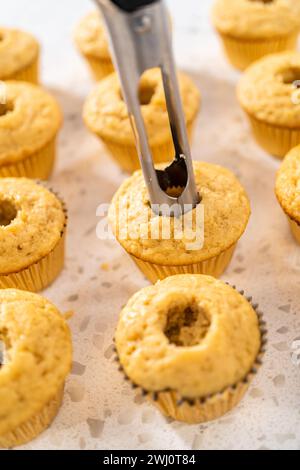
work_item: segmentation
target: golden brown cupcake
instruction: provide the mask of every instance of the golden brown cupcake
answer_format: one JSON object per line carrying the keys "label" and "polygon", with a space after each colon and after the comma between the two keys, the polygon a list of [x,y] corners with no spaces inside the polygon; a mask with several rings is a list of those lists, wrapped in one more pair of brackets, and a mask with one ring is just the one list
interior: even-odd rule
{"label": "golden brown cupcake", "polygon": [[38,83],[38,71],[39,49],[39,45],[35,38],[30,34],[19,30],[0,27],[0,80],[16,80],[27,81],[36,84]]}
{"label": "golden brown cupcake", "polygon": [[[250,214],[250,204],[244,189],[233,174],[228,170],[219,166],[207,163],[194,161],[194,170],[196,183],[201,199],[201,204],[187,214],[188,219],[155,215],[151,208],[148,193],[141,170],[136,172],[122,184],[114,197],[109,210],[109,220],[114,234],[121,245],[126,251],[149,280],[153,282],[171,275],[182,273],[199,273],[212,275],[217,277],[221,275],[229,263],[237,243],[246,228]],[[167,226],[168,232],[164,232]]]}
{"label": "golden brown cupcake", "polygon": [[[83,117],[88,128],[101,139],[111,154],[124,170],[131,172],[141,167],[140,166],[135,144],[134,136],[128,115],[126,105],[122,98],[121,88],[116,74],[113,74],[101,81],[87,99],[84,108]],[[160,69],[150,69],[141,78],[139,95],[142,113],[154,162],[158,163],[173,159],[175,153],[171,134]],[[200,95],[198,89],[190,78],[182,73],[178,73],[179,83],[188,132],[191,138],[194,122],[198,113],[200,105]]]}
{"label": "golden brown cupcake", "polygon": [[212,17],[213,23],[221,38],[225,52],[230,63],[238,69],[243,70],[253,62],[268,54],[296,49],[297,40],[300,28],[300,4],[299,0],[216,0],[213,8]]}
{"label": "golden brown cupcake", "polygon": [[0,105],[0,177],[15,176],[26,176],[32,178],[47,179],[51,172],[54,164],[56,151],[56,137],[62,122],[62,115],[58,104],[52,96],[40,87],[24,82],[9,81],[4,84],[5,98],[4,103]]}
{"label": "golden brown cupcake", "polygon": [[38,291],[51,284],[63,268],[64,260],[64,246],[67,217],[64,205],[58,197],[46,188],[29,179],[23,178],[0,178],[0,288],[18,288],[33,291]]}
{"label": "golden brown cupcake", "polygon": [[10,448],[23,444],[33,439],[49,426],[56,415],[62,403],[65,378],[71,369],[72,349],[70,331],[64,318],[53,304],[36,294],[13,289],[0,289],[0,338],[5,346],[4,362],[0,369],[0,448]]}
{"label": "golden brown cupcake", "polygon": [[139,387],[149,396],[165,415],[189,423],[198,423],[218,418],[235,406],[243,396],[247,389],[250,381],[260,364],[266,340],[266,330],[262,327],[261,314],[256,311],[258,305],[253,305],[240,293],[228,285],[210,276],[198,275],[176,275],[141,290],[134,295],[123,309],[120,316],[115,336],[115,344],[119,361],[125,375],[135,386]]}
{"label": "golden brown cupcake", "polygon": [[249,118],[253,133],[259,145],[269,153],[279,158],[284,157],[289,150],[300,143],[300,101],[299,94],[296,88],[300,74],[300,53],[288,53],[275,54],[267,56],[254,64],[247,69],[240,81],[238,88],[238,98],[241,105]]}
{"label": "golden brown cupcake", "polygon": [[96,11],[94,11],[85,16],[79,23],[75,31],[75,42],[79,51],[86,60],[90,67],[93,75],[98,81],[114,71],[114,69],[109,50],[108,43],[102,17],[100,13]]}
{"label": "golden brown cupcake", "polygon": [[287,216],[291,227],[292,232],[296,240],[300,243],[300,146],[297,146],[288,153],[283,162],[277,174],[275,190],[276,196],[280,205]]}

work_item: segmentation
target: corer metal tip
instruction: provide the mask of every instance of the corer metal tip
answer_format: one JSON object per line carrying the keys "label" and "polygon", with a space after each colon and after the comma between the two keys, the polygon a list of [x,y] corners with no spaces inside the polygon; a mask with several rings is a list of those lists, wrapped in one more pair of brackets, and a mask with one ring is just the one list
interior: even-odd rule
{"label": "corer metal tip", "polygon": [[[123,96],[127,106],[130,119],[134,134],[141,165],[148,191],[152,209],[156,214],[177,217],[191,210],[201,201],[196,186],[182,103],[179,89],[172,49],[171,30],[168,16],[163,0],[94,0],[100,9],[104,18],[109,37],[114,65],[118,72]],[[173,162],[163,170],[155,169],[140,105],[138,93],[141,75],[147,70],[156,67],[160,68],[161,72],[171,130],[175,151],[175,156]]]}

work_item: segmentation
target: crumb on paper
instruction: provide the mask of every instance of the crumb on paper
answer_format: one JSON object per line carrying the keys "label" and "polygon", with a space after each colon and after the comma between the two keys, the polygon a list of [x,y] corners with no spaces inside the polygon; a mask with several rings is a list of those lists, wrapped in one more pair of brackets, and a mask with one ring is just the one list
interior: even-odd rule
{"label": "crumb on paper", "polygon": [[75,314],[74,311],[70,310],[66,312],[63,314],[63,315],[66,320],[67,320],[71,319],[74,315]]}
{"label": "crumb on paper", "polygon": [[109,271],[110,267],[108,263],[102,263],[100,266],[100,268],[104,271]]}

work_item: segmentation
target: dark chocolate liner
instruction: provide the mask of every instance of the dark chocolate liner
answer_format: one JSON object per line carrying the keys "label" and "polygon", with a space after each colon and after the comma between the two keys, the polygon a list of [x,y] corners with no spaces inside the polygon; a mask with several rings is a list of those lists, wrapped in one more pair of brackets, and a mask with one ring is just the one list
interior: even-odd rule
{"label": "dark chocolate liner", "polygon": [[66,204],[64,200],[61,196],[59,192],[53,189],[49,182],[43,180],[35,179],[34,181],[39,185],[43,187],[52,193],[60,202],[62,206],[62,209],[64,213],[65,217],[65,221],[63,226],[63,230],[61,231],[61,235],[62,237],[66,229],[68,220],[68,212]]}

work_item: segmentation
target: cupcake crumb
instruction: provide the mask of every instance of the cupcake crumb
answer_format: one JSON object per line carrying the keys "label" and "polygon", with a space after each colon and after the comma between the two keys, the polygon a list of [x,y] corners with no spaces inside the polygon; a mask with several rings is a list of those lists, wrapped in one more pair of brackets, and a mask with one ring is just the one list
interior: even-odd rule
{"label": "cupcake crumb", "polygon": [[66,311],[63,315],[66,320],[67,320],[71,319],[74,315],[74,311],[70,310],[68,311]]}
{"label": "cupcake crumb", "polygon": [[105,271],[109,271],[110,269],[110,267],[108,263],[102,263],[100,266],[101,270]]}

